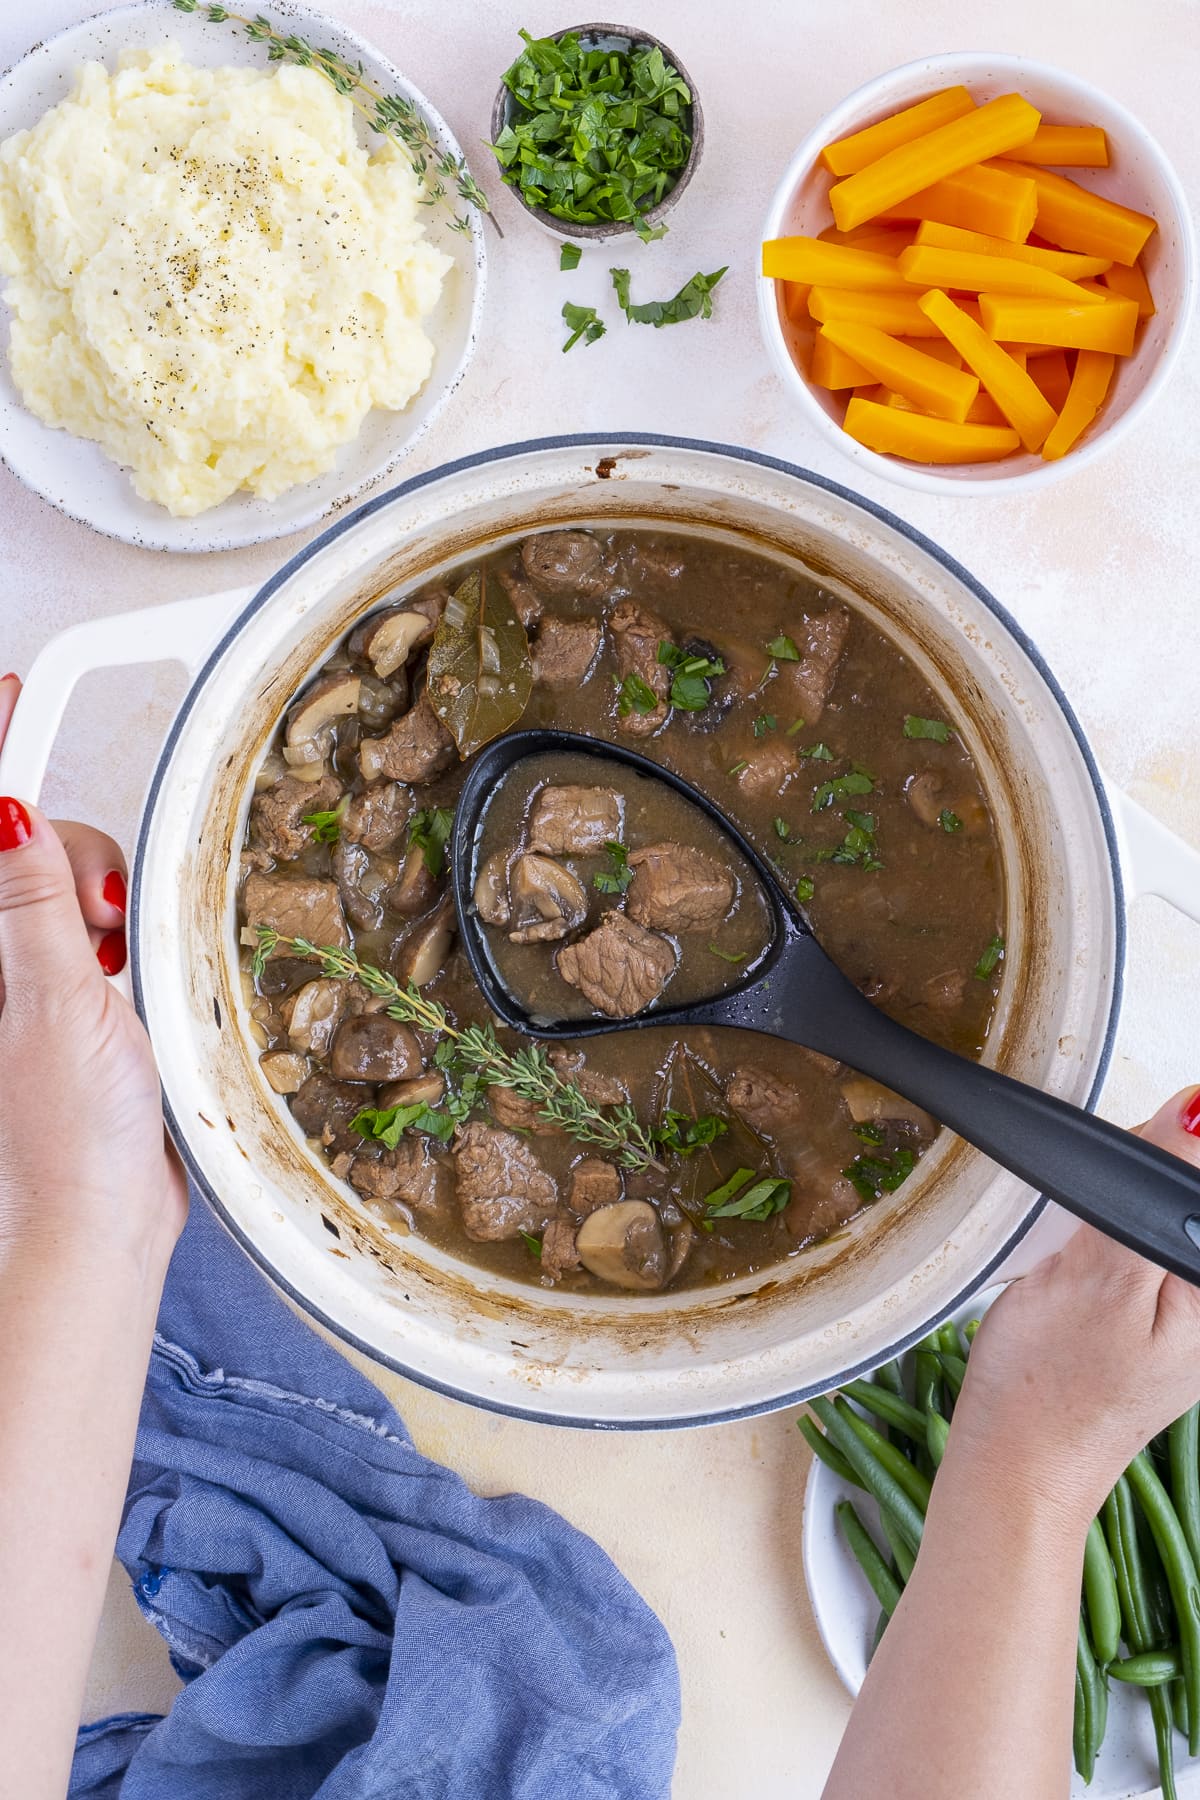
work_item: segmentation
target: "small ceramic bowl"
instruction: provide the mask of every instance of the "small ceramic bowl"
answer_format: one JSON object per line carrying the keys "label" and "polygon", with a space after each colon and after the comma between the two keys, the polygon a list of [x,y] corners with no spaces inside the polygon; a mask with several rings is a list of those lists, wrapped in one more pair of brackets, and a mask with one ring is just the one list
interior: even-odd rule
{"label": "small ceramic bowl", "polygon": [[[691,139],[690,152],[674,184],[659,204],[642,216],[652,225],[659,223],[682,196],[699,162],[704,142],[703,114],[694,81],[676,54],[663,41],[652,34],[621,25],[600,22],[568,27],[553,34],[556,39],[575,33],[587,48],[601,48],[627,52],[634,47],[657,47],[686,84],[693,98],[683,117]],[[633,222],[606,222],[595,224],[573,224],[525,201],[519,189],[505,183],[506,190],[517,199],[525,211],[558,239],[584,243],[603,241],[634,234]],[[491,142],[495,142],[503,128],[510,123],[517,109],[517,100],[502,81],[494,102],[491,119]]]}
{"label": "small ceramic bowl", "polygon": [[1183,345],[1194,292],[1196,252],[1188,204],[1173,168],[1146,128],[1119,104],[1076,76],[1021,56],[954,53],[926,58],[891,71],[862,86],[816,125],[795,153],[773,197],[762,230],[763,241],[789,235],[815,235],[832,222],[828,198],[831,177],[817,164],[821,148],[945,87],[963,83],[980,102],[1012,90],[1023,94],[1051,122],[1101,125],[1108,135],[1111,164],[1105,169],[1066,171],[1097,192],[1153,216],[1157,222],[1142,258],[1158,311],[1141,328],[1134,356],[1118,359],[1114,380],[1098,421],[1071,452],[1055,462],[1022,451],[994,464],[926,466],[879,454],[857,443],[840,426],[844,397],[810,384],[804,372],[805,338],[784,313],[779,283],[759,279],[759,324],[772,362],[805,419],[859,466],[909,487],[940,494],[997,493],[1046,485],[1094,460],[1123,436],[1161,391]]}

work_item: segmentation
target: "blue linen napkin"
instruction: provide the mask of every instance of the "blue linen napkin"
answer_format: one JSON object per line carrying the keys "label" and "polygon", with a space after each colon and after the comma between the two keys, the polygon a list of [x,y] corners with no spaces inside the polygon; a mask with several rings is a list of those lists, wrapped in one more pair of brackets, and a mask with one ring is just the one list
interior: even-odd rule
{"label": "blue linen napkin", "polygon": [[167,1716],[121,1715],[80,1729],[69,1795],[141,1800],[622,1800],[666,1800],[680,1703],[674,1653],[663,1627],[599,1548],[547,1508],[525,1497],[479,1498],[454,1474],[419,1455],[387,1400],[285,1306],[197,1194],[170,1268],[146,1388],[118,1551],[143,1612],[162,1633],[185,1685]]}

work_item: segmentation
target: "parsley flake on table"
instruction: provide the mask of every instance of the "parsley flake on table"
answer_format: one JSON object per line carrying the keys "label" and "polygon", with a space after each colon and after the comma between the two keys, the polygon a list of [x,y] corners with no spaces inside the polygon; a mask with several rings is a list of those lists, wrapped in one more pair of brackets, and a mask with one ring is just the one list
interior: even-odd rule
{"label": "parsley flake on table", "polygon": [[576,269],[579,265],[581,258],[581,247],[569,242],[564,242],[560,248],[560,271],[567,272]]}
{"label": "parsley flake on table", "polygon": [[710,274],[697,273],[669,300],[634,304],[630,302],[630,270],[611,267],[610,273],[618,301],[628,321],[651,325],[657,328],[699,317],[707,319],[712,317],[712,292],[727,271],[727,265]]}
{"label": "parsley flake on table", "polygon": [[593,307],[586,307],[565,301],[561,310],[564,321],[571,329],[571,334],[562,347],[564,353],[568,351],[582,338],[591,345],[606,333],[606,327]]}

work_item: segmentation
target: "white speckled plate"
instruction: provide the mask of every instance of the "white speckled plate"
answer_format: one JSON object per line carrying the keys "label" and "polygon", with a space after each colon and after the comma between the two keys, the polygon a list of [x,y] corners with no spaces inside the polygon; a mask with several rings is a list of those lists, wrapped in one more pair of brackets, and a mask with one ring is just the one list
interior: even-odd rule
{"label": "white speckled plate", "polygon": [[[12,381],[7,360],[7,310],[1,307],[5,350],[0,359],[0,453],[10,469],[51,504],[104,534],[143,547],[201,553],[244,546],[313,526],[391,471],[435,418],[461,380],[476,342],[485,283],[483,222],[474,214],[470,237],[449,230],[450,210],[430,207],[429,237],[456,260],[447,278],[442,306],[426,327],[435,345],[435,363],[426,385],[403,412],[371,411],[354,441],[343,447],[332,470],[270,502],[239,493],[193,519],[174,519],[164,508],[137,496],[127,473],[96,445],[42,424],[25,408]],[[171,37],[195,66],[267,66],[265,49],[234,28],[174,10],[165,0],[144,0],[94,17],[34,47],[0,79],[0,139],[33,124],[47,108],[67,96],[80,62],[96,58],[112,68],[123,49],[156,46]],[[445,123],[424,97],[378,51],[331,19],[282,0],[274,0],[267,14],[317,44],[340,52],[385,92],[407,95],[425,115],[438,141],[456,157],[462,153]]]}
{"label": "white speckled plate", "polygon": [[[837,1527],[833,1508],[841,1499],[851,1499],[877,1542],[884,1548],[876,1504],[859,1490],[849,1487],[814,1457],[806,1488],[802,1540],[805,1578],[819,1634],[838,1675],[851,1694],[856,1696],[865,1678],[869,1650],[879,1615],[879,1606]],[[1072,1772],[1071,1800],[1150,1800],[1159,1794],[1155,1748],[1148,1706],[1137,1692],[1110,1681],[1108,1727],[1091,1786],[1087,1786]],[[1200,1794],[1200,1784],[1192,1784],[1185,1741],[1176,1733],[1176,1771],[1180,1796]],[[980,1316],[1003,1290],[995,1286],[969,1301],[953,1315],[959,1325]]]}

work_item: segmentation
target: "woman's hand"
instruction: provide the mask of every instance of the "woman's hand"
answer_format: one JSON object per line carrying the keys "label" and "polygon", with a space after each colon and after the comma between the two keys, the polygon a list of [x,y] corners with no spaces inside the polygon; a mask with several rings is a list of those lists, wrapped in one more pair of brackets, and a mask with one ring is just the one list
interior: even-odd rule
{"label": "woman's hand", "polygon": [[[1066,1246],[1008,1289],[988,1313],[971,1354],[962,1401],[955,1414],[951,1444],[1008,1488],[1019,1482],[1074,1509],[1087,1522],[1137,1451],[1200,1398],[1200,1288],[1154,1265],[1088,1227],[1081,1228]],[[1191,1088],[1171,1099],[1138,1134],[1200,1168],[1200,1089]]]}
{"label": "woman's hand", "polygon": [[[107,978],[124,966],[125,868],[118,845],[97,830],[71,823],[53,826],[34,808],[14,798],[0,797],[0,1264],[14,1252],[60,1251],[65,1239],[148,1255],[163,1266],[186,1212],[183,1176],[165,1139],[158,1079],[148,1039],[135,1012]],[[0,745],[19,695],[19,683],[11,676],[0,683]]]}

